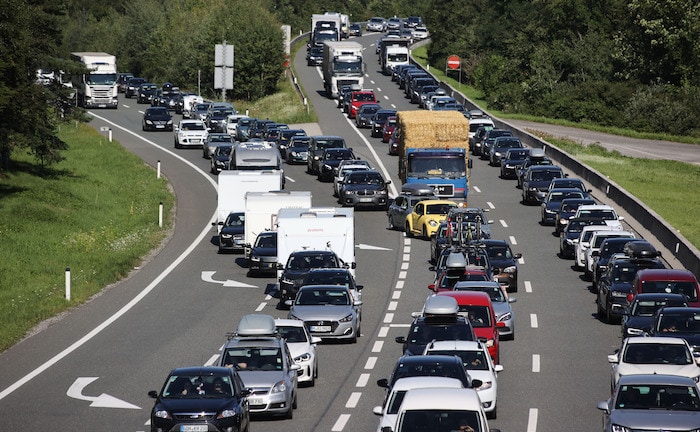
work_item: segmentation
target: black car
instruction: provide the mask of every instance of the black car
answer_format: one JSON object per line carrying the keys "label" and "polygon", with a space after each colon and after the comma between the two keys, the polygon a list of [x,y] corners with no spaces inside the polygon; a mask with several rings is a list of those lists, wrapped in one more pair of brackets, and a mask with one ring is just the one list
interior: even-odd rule
{"label": "black car", "polygon": [[646,241],[642,239],[618,238],[606,238],[601,244],[599,250],[593,251],[592,250],[591,255],[594,261],[593,263],[592,280],[593,289],[597,290],[597,282],[605,271],[610,260],[613,255],[624,252],[624,248],[628,243],[638,241]]}
{"label": "black car", "polygon": [[166,108],[162,107],[149,107],[144,113],[142,121],[142,131],[173,131],[173,124],[172,117]]}
{"label": "black car", "polygon": [[230,157],[233,146],[226,144],[219,144],[216,148],[210,158],[211,166],[211,174],[217,174],[224,170],[228,170],[230,167]]}
{"label": "black car", "polygon": [[244,239],[245,221],[245,212],[231,212],[224,221],[218,236],[218,252],[222,253],[226,251],[237,251],[242,252],[245,247]]}
{"label": "black car", "polygon": [[306,131],[302,129],[279,129],[279,133],[277,137],[277,144],[280,154],[282,158],[287,159],[287,151],[290,142],[293,137],[299,137],[297,136],[305,137],[307,136]]}
{"label": "black car", "polygon": [[124,73],[120,73],[118,74],[117,83],[117,88],[119,93],[124,93],[126,90],[127,84],[129,80],[135,76],[131,73],[125,72]]}
{"label": "black car", "polygon": [[497,281],[505,288],[507,292],[517,292],[518,288],[518,265],[517,260],[523,257],[521,253],[513,253],[508,243],[504,240],[498,240],[488,239],[481,242],[488,254],[492,271]]}
{"label": "black car", "polygon": [[353,206],[354,208],[365,207],[380,208],[378,209],[387,210],[389,200],[388,185],[392,182],[384,179],[380,172],[373,170],[358,170],[347,173],[339,185],[339,203],[343,206]]}
{"label": "black car", "polygon": [[519,137],[512,137],[505,136],[507,137],[500,137],[496,138],[493,144],[490,149],[489,158],[489,164],[492,166],[501,166],[501,161],[504,157],[506,152],[510,149],[515,148],[523,148],[523,145]]}
{"label": "black car", "polygon": [[199,431],[205,428],[210,431],[247,431],[249,427],[249,412],[248,397],[251,392],[245,385],[234,368],[207,366],[209,367],[190,367],[173,369],[168,376],[160,392],[153,390],[147,394],[156,400],[150,415],[150,427],[153,432],[196,430],[192,427],[197,426]]}
{"label": "black car", "polygon": [[415,318],[412,323],[406,337],[402,336],[396,337],[395,341],[403,345],[403,351],[405,356],[421,355],[424,351],[427,345],[432,341],[455,340],[476,341],[472,326],[466,318],[458,315],[438,315],[432,316],[428,315]]}
{"label": "black car", "polygon": [[507,150],[501,161],[501,166],[500,177],[503,179],[513,179],[517,177],[517,172],[522,165],[529,154],[530,150],[526,148],[512,148]]}
{"label": "black car", "polygon": [[254,123],[256,119],[254,118],[240,118],[237,124],[235,141],[245,142],[251,138],[250,132],[250,128]]}
{"label": "black car", "polygon": [[588,194],[587,193],[578,188],[561,187],[559,188],[550,189],[541,204],[541,216],[540,225],[556,225],[558,213],[561,207],[561,202],[566,199],[588,199]]}
{"label": "black car", "polygon": [[295,136],[290,139],[285,152],[287,164],[306,164],[309,156],[309,146],[311,138],[307,136]]}
{"label": "black car", "polygon": [[144,83],[139,86],[137,94],[137,103],[142,104],[151,104],[153,98],[155,94],[158,89],[157,85],[153,83]]}
{"label": "black car", "polygon": [[319,181],[332,181],[336,169],[342,160],[348,160],[357,159],[352,150],[347,148],[330,148],[325,150],[318,161],[319,169],[317,177]]}
{"label": "black car", "polygon": [[[614,255],[605,271],[598,281],[596,302],[598,317],[608,323],[621,316],[623,311],[629,306],[629,296],[632,291],[632,282],[637,272],[642,269],[662,269],[666,267],[659,257],[652,245],[647,242],[633,242],[626,245],[624,249],[625,253]],[[653,254],[648,253],[653,250]]]}
{"label": "black car", "polygon": [[561,167],[553,165],[530,166],[523,177],[522,190],[522,203],[525,204],[535,203],[539,204],[543,201],[547,193],[549,185],[552,179],[566,177]]}
{"label": "black car", "polygon": [[599,218],[573,218],[568,220],[568,222],[564,229],[559,234],[560,241],[559,242],[559,254],[561,258],[570,259],[574,259],[575,245],[581,234],[583,227],[589,225],[606,225],[605,221]]}
{"label": "black car", "polygon": [[210,132],[226,133],[226,121],[229,115],[235,114],[232,109],[218,108],[213,108],[208,114],[206,118],[205,122],[210,130]]}
{"label": "black car", "polygon": [[126,98],[130,98],[137,95],[138,93],[139,86],[147,82],[146,78],[135,77],[131,77],[127,82],[124,92]]}
{"label": "black car", "polygon": [[447,222],[441,222],[435,235],[430,237],[430,248],[431,250],[429,262],[435,264],[444,250],[453,246],[461,246],[470,243],[476,236],[473,224],[467,221],[463,221],[461,229],[459,229],[459,223],[452,221],[449,226]]}
{"label": "black car", "polygon": [[362,26],[358,23],[354,23],[349,26],[349,36],[355,36],[357,37],[362,36]]}
{"label": "black car", "polygon": [[322,64],[323,58],[323,47],[312,47],[307,51],[306,58],[308,66],[318,66]]}
{"label": "black car", "polygon": [[279,308],[287,308],[295,298],[297,293],[309,271],[314,268],[344,268],[345,264],[334,252],[326,250],[303,250],[293,252],[289,257],[285,266],[278,262],[278,268],[283,270],[279,280]]}
{"label": "black car", "polygon": [[246,248],[250,250],[245,253],[248,257],[248,275],[251,276],[263,274],[269,274],[276,275],[277,267],[277,231],[264,231],[259,233],[253,245],[246,245]]}
{"label": "black car", "polygon": [[498,129],[494,128],[486,131],[484,135],[482,136],[480,141],[475,141],[473,151],[472,149],[474,155],[479,155],[481,159],[485,160],[489,159],[490,148],[496,138],[503,136],[512,136],[513,134],[510,130],[502,129]]}
{"label": "black car", "polygon": [[413,356],[403,356],[399,358],[395,366],[389,379],[384,378],[376,381],[378,386],[390,390],[398,379],[407,377],[428,376],[455,378],[462,382],[463,387],[468,388],[481,386],[482,382],[479,380],[472,380],[464,367],[462,360],[458,356],[438,355],[417,355]]}
{"label": "black car", "polygon": [[649,336],[664,337],[677,337],[685,339],[691,347],[694,355],[700,354],[700,308],[694,307],[666,307],[660,309],[654,314],[650,326],[650,330],[645,333]]}
{"label": "black car", "polygon": [[657,311],[663,307],[687,307],[689,306],[687,297],[683,294],[665,293],[640,293],[634,297],[629,307],[623,311],[622,324],[622,338],[639,336],[643,336],[646,331],[650,331],[653,318]]}
{"label": "black car", "polygon": [[381,105],[377,104],[368,104],[361,105],[358,109],[355,118],[355,123],[358,128],[367,128],[371,126],[372,119],[377,112],[382,109]]}
{"label": "black car", "polygon": [[565,229],[569,221],[575,214],[579,206],[584,205],[592,205],[597,204],[596,201],[590,198],[569,198],[561,201],[559,208],[556,213],[555,218],[555,231],[558,235]]}
{"label": "black car", "polygon": [[381,109],[376,111],[370,122],[371,134],[372,137],[382,137],[382,129],[384,125],[389,117],[396,116],[396,110],[390,109]]}

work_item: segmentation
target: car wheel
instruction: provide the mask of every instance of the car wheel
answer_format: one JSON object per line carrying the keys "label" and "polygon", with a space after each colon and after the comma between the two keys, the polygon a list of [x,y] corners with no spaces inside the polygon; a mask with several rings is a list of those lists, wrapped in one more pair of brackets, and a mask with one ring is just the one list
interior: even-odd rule
{"label": "car wheel", "polygon": [[411,228],[409,224],[410,223],[406,223],[405,228],[405,233],[406,237],[410,237],[409,238],[413,237],[413,232],[412,234]]}
{"label": "car wheel", "polygon": [[395,230],[396,228],[396,227],[393,222],[393,220],[391,216],[388,216],[388,226],[390,230]]}
{"label": "car wheel", "polygon": [[607,308],[606,306],[605,316],[605,320],[608,324],[612,323],[613,319],[611,312],[611,305],[606,303]]}
{"label": "car wheel", "polygon": [[284,418],[287,419],[293,419],[293,408],[290,404],[290,406],[287,412],[285,413]]}
{"label": "car wheel", "polygon": [[427,227],[424,225],[422,229],[422,235],[424,239],[429,239],[428,233],[427,231]]}
{"label": "car wheel", "polygon": [[486,413],[488,419],[496,419],[497,417],[497,406],[493,411]]}
{"label": "car wheel", "polygon": [[292,409],[297,409],[297,397],[295,393],[294,395],[292,405]]}

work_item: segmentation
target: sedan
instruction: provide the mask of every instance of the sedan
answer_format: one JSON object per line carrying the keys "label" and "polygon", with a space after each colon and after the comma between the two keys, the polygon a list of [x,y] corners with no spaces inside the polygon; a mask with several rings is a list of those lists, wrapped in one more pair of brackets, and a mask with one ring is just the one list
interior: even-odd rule
{"label": "sedan", "polygon": [[142,120],[142,131],[173,131],[173,123],[172,118],[166,107],[149,107],[144,113]]}
{"label": "sedan", "polygon": [[217,146],[214,152],[210,158],[211,166],[210,170],[212,174],[217,174],[224,170],[228,170],[230,163],[230,157],[233,146],[229,144],[222,144]]}
{"label": "sedan", "polygon": [[520,168],[529,154],[530,150],[525,148],[515,148],[507,150],[501,161],[501,166],[500,177],[503,179],[512,179],[517,178],[517,173]]}
{"label": "sedan", "polygon": [[[453,289],[456,291],[464,290],[481,291],[488,293],[492,302],[496,316],[497,323],[500,336],[504,339],[514,339],[515,335],[515,329],[514,312],[510,304],[517,301],[515,297],[506,295],[506,293],[502,287],[498,282],[482,282],[469,281],[465,282],[458,282]],[[503,322],[503,325],[498,324]]]}
{"label": "sedan", "polygon": [[624,340],[620,349],[607,357],[611,367],[611,391],[614,391],[616,384],[622,376],[637,374],[655,374],[685,376],[697,381],[700,377],[700,370],[694,358],[690,345],[683,338],[667,337],[628,338]]}
{"label": "sedan", "polygon": [[276,330],[286,341],[291,355],[295,363],[300,366],[298,377],[298,383],[307,383],[310,387],[315,385],[315,381],[318,376],[318,367],[317,344],[321,342],[320,338],[311,336],[308,331],[303,322],[298,320],[284,319],[275,319]]}
{"label": "sedan", "polygon": [[541,204],[541,216],[540,225],[552,225],[556,224],[558,211],[561,207],[561,202],[565,199],[584,199],[588,198],[587,194],[577,188],[557,188],[549,190]]}
{"label": "sedan", "polygon": [[383,137],[383,128],[388,119],[396,116],[396,110],[388,109],[379,109],[372,118],[370,124],[372,137]]}
{"label": "sedan", "polygon": [[363,207],[371,207],[386,210],[388,205],[388,185],[392,182],[389,180],[385,180],[380,172],[372,170],[360,170],[349,172],[339,184],[339,203],[344,206]]}
{"label": "sedan", "polygon": [[351,292],[347,287],[332,285],[310,285],[301,287],[290,309],[289,318],[303,321],[312,335],[325,339],[348,340],[355,344],[360,333],[359,308],[363,302],[354,300]]}
{"label": "sedan", "polygon": [[509,244],[504,240],[494,240],[488,239],[481,242],[488,254],[490,264],[496,279],[503,287],[508,292],[517,292],[518,288],[518,260],[522,258],[522,254],[512,252]]}
{"label": "sedan", "polygon": [[383,108],[378,104],[367,103],[360,106],[357,110],[355,117],[355,123],[358,128],[370,128],[372,119],[377,112]]}
{"label": "sedan", "polygon": [[388,143],[396,128],[397,122],[397,116],[389,117],[382,127],[382,143]]}
{"label": "sedan", "polygon": [[218,238],[218,252],[222,253],[226,251],[244,251],[244,246],[245,212],[231,212],[227,217],[222,226]]}
{"label": "sedan", "polygon": [[308,150],[310,141],[310,137],[306,136],[293,136],[287,145],[286,152],[286,160],[287,164],[307,164],[308,158]]}
{"label": "sedan", "polygon": [[147,394],[156,400],[150,415],[151,432],[169,431],[204,430],[220,431],[229,430],[249,430],[249,412],[248,397],[251,391],[246,388],[238,374],[233,368],[215,367],[190,367],[173,369],[166,379],[160,392],[153,390]]}
{"label": "sedan", "polygon": [[610,399],[598,403],[597,408],[603,411],[603,423],[605,432],[629,431],[693,431],[698,429],[698,418],[700,414],[700,399],[698,385],[693,379],[685,377],[665,375],[640,375],[623,376],[619,381]]}
{"label": "sedan", "polygon": [[207,137],[208,133],[208,129],[203,121],[199,120],[181,120],[177,126],[175,126],[174,147],[178,149],[185,147],[192,147],[201,148]]}
{"label": "sedan", "polygon": [[211,158],[216,149],[220,145],[232,145],[232,140],[230,135],[223,133],[208,133],[206,140],[202,143],[203,157],[207,159]]}

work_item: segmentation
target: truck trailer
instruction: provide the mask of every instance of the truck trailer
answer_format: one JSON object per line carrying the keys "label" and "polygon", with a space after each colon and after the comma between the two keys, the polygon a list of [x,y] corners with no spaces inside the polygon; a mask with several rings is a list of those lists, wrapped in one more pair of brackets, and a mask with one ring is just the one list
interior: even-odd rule
{"label": "truck trailer", "polygon": [[220,228],[228,215],[232,212],[245,212],[245,194],[248,192],[266,192],[279,190],[282,182],[283,174],[281,170],[260,170],[254,171],[224,170],[219,173],[217,192],[218,197],[217,212],[217,219],[213,224]]}
{"label": "truck trailer", "polygon": [[249,256],[251,248],[258,234],[264,231],[272,231],[277,229],[277,217],[278,213],[281,208],[308,208],[312,207],[312,195],[310,191],[269,191],[265,192],[247,192],[245,195],[245,229],[244,227],[245,254],[246,260]]}
{"label": "truck trailer", "polygon": [[340,87],[346,85],[352,85],[357,84],[362,88],[364,81],[363,49],[361,44],[353,41],[347,41],[335,42],[329,41],[324,43],[324,47],[322,67],[324,82],[324,86],[327,96],[334,99],[338,97]]}
{"label": "truck trailer", "polygon": [[76,104],[81,107],[88,108],[118,108],[118,98],[117,71],[116,56],[102,52],[74,52],[70,54],[72,60],[83,64],[89,71],[83,74],[75,74],[72,78],[72,83],[76,93]]}
{"label": "truck trailer", "polygon": [[468,170],[473,166],[468,156],[469,146],[468,136],[469,132],[469,121],[460,111],[424,111],[398,111],[397,116],[399,167],[399,176],[403,183],[423,183],[433,187],[437,196],[441,198],[467,202],[468,192]]}

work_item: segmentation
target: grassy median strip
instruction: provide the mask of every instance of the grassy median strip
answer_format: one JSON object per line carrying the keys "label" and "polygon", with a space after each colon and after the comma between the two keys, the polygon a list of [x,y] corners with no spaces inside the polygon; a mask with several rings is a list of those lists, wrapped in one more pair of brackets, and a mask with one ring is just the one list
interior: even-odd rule
{"label": "grassy median strip", "polygon": [[[70,147],[64,152],[65,160],[51,167],[39,167],[31,156],[20,153],[13,155],[13,169],[0,173],[0,234],[4,240],[0,244],[0,303],[5,308],[0,317],[0,350],[7,349],[38,323],[87,300],[106,286],[124,277],[163,241],[172,222],[170,214],[175,201],[164,178],[157,179],[155,171],[115,141],[111,143],[90,126],[81,124],[77,127],[64,125],[59,135]],[[65,267],[71,270],[71,301],[65,299]],[[164,206],[164,228],[158,227],[158,208],[161,201]]]}

